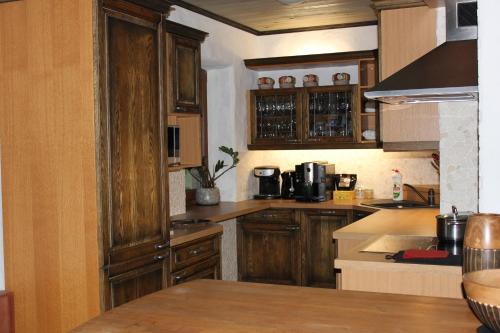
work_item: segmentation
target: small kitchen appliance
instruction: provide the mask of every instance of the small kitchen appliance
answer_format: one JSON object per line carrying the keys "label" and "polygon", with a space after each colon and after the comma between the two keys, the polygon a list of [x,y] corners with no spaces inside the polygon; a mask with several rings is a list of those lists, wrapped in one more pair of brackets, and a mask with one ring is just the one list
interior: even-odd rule
{"label": "small kitchen appliance", "polygon": [[281,191],[281,198],[286,199],[294,199],[295,191],[295,186],[296,172],[292,170],[288,170],[281,173],[282,182]]}
{"label": "small kitchen appliance", "polygon": [[259,179],[259,194],[254,195],[254,199],[271,199],[280,198],[280,181],[279,179],[280,175],[280,171],[279,167],[275,166],[260,166],[254,168],[254,176]]}
{"label": "small kitchen appliance", "polygon": [[295,166],[296,175],[295,188],[295,199],[298,201],[307,201],[320,202],[326,200],[326,167],[324,164],[313,162],[306,162]]}

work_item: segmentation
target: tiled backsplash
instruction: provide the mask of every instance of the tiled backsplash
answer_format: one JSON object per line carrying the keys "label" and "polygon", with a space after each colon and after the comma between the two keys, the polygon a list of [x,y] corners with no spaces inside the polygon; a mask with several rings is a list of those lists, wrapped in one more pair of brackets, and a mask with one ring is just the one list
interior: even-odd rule
{"label": "tiled backsplash", "polygon": [[440,115],[440,134],[441,170],[441,212],[446,213],[451,211],[451,205],[455,205],[461,211],[470,211],[477,212],[478,206],[478,108],[477,102],[455,102],[453,103],[440,103],[439,107]]}
{"label": "tiled backsplash", "polygon": [[186,209],[186,205],[185,186],[185,174],[184,170],[180,170],[182,171],[172,172],[169,173],[169,200],[170,216],[181,214],[185,213]]}

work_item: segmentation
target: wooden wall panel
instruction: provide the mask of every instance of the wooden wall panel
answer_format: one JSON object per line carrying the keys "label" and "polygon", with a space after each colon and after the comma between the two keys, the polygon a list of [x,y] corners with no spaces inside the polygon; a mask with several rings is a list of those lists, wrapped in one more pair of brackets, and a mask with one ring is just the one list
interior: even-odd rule
{"label": "wooden wall panel", "polygon": [[[382,80],[386,78],[425,54],[437,46],[436,27],[436,17],[437,9],[432,9],[425,6],[419,7],[380,11],[380,74]],[[408,106],[396,106],[381,104],[381,126],[382,142],[432,141],[439,141],[439,116],[437,104],[423,104]]]}
{"label": "wooden wall panel", "polygon": [[7,288],[15,294],[16,332],[65,332],[99,313],[95,153],[92,26],[93,0],[26,0],[0,4],[0,137],[2,166],[6,280]]}

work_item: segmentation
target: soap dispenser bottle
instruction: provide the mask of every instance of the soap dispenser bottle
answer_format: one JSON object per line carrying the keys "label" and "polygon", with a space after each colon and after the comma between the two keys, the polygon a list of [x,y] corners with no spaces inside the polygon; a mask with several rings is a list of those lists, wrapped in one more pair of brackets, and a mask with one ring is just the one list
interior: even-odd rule
{"label": "soap dispenser bottle", "polygon": [[392,190],[393,194],[393,200],[396,201],[402,201],[403,199],[403,189],[402,176],[401,172],[397,169],[392,169],[393,173],[392,178],[393,186]]}

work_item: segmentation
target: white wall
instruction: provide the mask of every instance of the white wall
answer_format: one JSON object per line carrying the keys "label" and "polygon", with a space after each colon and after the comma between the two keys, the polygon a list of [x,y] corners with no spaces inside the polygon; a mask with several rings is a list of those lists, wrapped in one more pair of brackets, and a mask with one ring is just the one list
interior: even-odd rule
{"label": "white wall", "polygon": [[479,77],[479,92],[480,96],[479,107],[479,211],[486,213],[500,213],[500,197],[498,193],[500,186],[500,151],[499,147],[500,137],[500,118],[498,94],[500,90],[500,77],[497,65],[500,54],[500,29],[498,29],[498,14],[500,10],[500,1],[490,0],[479,0],[478,5],[478,55]]}
{"label": "white wall", "polygon": [[[338,171],[358,173],[364,186],[374,188],[376,193],[382,196],[390,196],[390,168],[398,167],[403,169],[406,175],[405,180],[412,183],[429,184],[438,183],[437,175],[431,167],[428,154],[394,153],[387,154],[379,150],[356,150],[270,151],[247,151],[247,90],[256,88],[256,80],[259,75],[273,76],[277,82],[278,76],[290,74],[295,76],[300,87],[303,75],[309,72],[319,74],[321,84],[331,84],[331,75],[335,72],[343,71],[352,72],[352,82],[357,83],[357,73],[347,66],[332,68],[322,68],[306,71],[289,71],[263,72],[259,73],[246,69],[242,60],[249,58],[255,58],[355,51],[376,49],[378,45],[377,38],[377,27],[373,26],[262,36],[258,37],[181,8],[174,6],[175,10],[170,14],[170,20],[208,32],[209,36],[202,45],[202,67],[208,70],[209,149],[210,163],[224,156],[217,151],[218,146],[223,145],[234,147],[241,152],[242,162],[237,168],[220,179],[217,184],[220,188],[222,200],[237,201],[249,198],[255,191],[255,180],[251,175],[253,166],[274,163],[284,170],[306,160],[327,160],[338,165]],[[171,193],[176,190],[172,188]]]}

